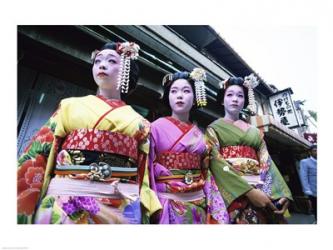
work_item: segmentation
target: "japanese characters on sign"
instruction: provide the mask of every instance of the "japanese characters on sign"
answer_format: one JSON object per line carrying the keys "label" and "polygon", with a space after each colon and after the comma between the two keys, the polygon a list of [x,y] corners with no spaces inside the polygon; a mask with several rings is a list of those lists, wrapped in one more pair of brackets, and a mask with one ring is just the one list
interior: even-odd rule
{"label": "japanese characters on sign", "polygon": [[297,115],[295,111],[291,97],[292,90],[290,88],[280,91],[269,97],[270,104],[273,114],[274,118],[281,123],[289,128],[293,128],[299,126]]}

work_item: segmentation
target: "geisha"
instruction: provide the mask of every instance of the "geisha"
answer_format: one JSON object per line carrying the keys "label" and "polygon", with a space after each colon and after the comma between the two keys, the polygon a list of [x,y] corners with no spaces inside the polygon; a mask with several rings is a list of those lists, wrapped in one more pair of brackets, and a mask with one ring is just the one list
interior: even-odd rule
{"label": "geisha", "polygon": [[135,61],[138,57],[139,46],[134,43],[124,43],[107,43],[99,51],[95,50],[92,54],[93,65],[92,69],[93,77],[98,87],[97,95],[70,98],[62,100],[58,108],[53,115],[34,137],[31,143],[19,159],[17,204],[18,208],[18,223],[55,224],[79,223],[88,224],[128,223],[133,224],[142,223],[142,214],[149,215],[162,208],[154,192],[149,187],[148,169],[149,133],[151,124],[120,99],[135,88],[138,77],[138,66]]}
{"label": "geisha", "polygon": [[262,133],[255,127],[240,119],[240,112],[246,106],[253,115],[254,111],[254,98],[253,89],[258,83],[254,75],[244,78],[236,77],[232,77],[223,82],[218,97],[218,102],[224,105],[225,114],[223,118],[218,119],[209,125],[206,131],[206,137],[210,150],[210,168],[220,191],[227,205],[231,224],[246,224],[285,223],[286,221],[283,216],[287,209],[292,198],[291,193],[281,174],[269,155]]}
{"label": "geisha", "polygon": [[155,191],[162,205],[163,209],[156,212],[152,218],[152,223],[167,224],[191,224],[228,223],[228,215],[222,198],[218,190],[213,177],[208,168],[203,168],[203,160],[207,152],[203,134],[199,128],[190,122],[190,111],[206,105],[206,99],[204,82],[205,78],[205,70],[197,68],[190,72],[178,72],[174,74],[169,74],[164,77],[163,82],[164,91],[163,100],[167,106],[171,107],[171,116],[160,118],[155,121],[151,124],[151,148],[149,158],[149,172],[151,188]]}

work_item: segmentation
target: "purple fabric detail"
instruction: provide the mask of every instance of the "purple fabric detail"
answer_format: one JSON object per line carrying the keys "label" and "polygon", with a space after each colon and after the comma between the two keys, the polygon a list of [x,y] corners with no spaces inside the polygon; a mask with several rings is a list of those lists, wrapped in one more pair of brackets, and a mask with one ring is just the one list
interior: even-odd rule
{"label": "purple fabric detail", "polygon": [[269,196],[271,196],[272,192],[272,185],[273,181],[272,180],[272,176],[268,173],[267,172],[266,177],[264,183],[260,189],[262,191],[268,195]]}
{"label": "purple fabric detail", "polygon": [[95,215],[100,209],[95,199],[96,198],[90,197],[77,196],[73,198],[70,198],[68,202],[63,203],[62,208],[68,215],[72,215],[74,213],[79,211],[84,210],[88,212],[92,215]]}
{"label": "purple fabric detail", "polygon": [[208,207],[208,211],[212,216],[212,217],[220,223],[224,224],[228,224],[229,222],[229,215],[226,207],[222,197],[221,196],[213,176],[209,176],[206,181],[205,185],[204,186],[204,191],[206,195],[207,203]]}

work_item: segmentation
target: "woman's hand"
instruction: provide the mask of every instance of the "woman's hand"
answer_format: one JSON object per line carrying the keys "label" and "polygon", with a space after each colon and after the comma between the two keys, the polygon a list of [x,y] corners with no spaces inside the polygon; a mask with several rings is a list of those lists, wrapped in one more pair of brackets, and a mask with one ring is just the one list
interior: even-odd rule
{"label": "woman's hand", "polygon": [[280,210],[274,211],[275,214],[282,214],[280,215],[284,214],[284,213],[289,206],[290,203],[288,199],[284,197],[283,197],[279,199],[278,202],[282,206]]}
{"label": "woman's hand", "polygon": [[271,200],[265,193],[258,189],[253,188],[253,189],[246,193],[247,198],[248,198],[253,205],[260,208],[264,208],[267,207],[274,211],[277,211],[277,209],[274,205]]}

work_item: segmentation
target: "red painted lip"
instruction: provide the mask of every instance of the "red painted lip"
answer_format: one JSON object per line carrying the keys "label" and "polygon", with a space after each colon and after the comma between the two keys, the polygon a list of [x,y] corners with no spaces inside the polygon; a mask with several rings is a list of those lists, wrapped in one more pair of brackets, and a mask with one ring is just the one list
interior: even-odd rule
{"label": "red painted lip", "polygon": [[102,72],[101,72],[96,75],[98,76],[108,76],[106,73]]}
{"label": "red painted lip", "polygon": [[178,105],[183,105],[185,103],[183,102],[179,102],[181,101],[175,103]]}

